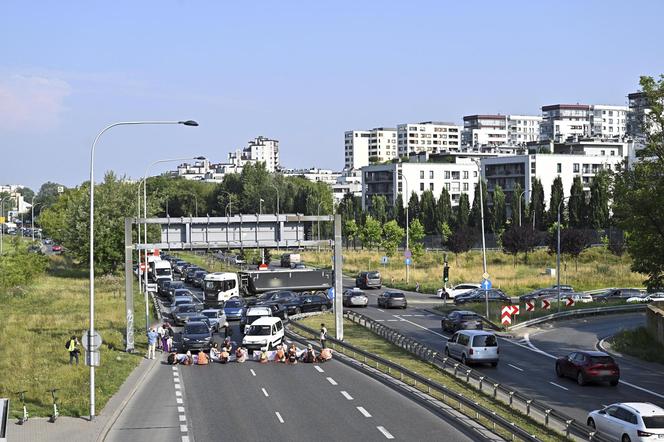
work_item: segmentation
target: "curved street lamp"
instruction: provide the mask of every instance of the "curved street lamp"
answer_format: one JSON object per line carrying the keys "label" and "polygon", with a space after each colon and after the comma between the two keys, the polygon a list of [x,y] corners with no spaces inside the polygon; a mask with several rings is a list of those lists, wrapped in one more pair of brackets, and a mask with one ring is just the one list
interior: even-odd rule
{"label": "curved street lamp", "polygon": [[565,200],[570,198],[569,196],[567,197],[563,197],[558,204],[557,211],[557,268],[556,272],[557,280],[557,291],[558,311],[559,313],[561,308],[560,303],[560,266],[561,242],[560,237],[561,215],[561,206]]}

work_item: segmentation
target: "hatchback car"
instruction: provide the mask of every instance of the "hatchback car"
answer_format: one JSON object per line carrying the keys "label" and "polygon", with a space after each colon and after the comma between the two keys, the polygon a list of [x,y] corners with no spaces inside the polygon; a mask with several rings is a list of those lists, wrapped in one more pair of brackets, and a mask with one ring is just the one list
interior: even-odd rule
{"label": "hatchback car", "polygon": [[200,309],[196,305],[192,304],[183,304],[175,308],[172,312],[172,317],[175,325],[183,325],[188,322],[190,317],[200,315]]}
{"label": "hatchback car", "polygon": [[192,277],[192,282],[191,282],[194,287],[202,287],[202,285],[206,275],[208,274],[208,272],[204,270],[197,270]]}
{"label": "hatchback car", "polygon": [[240,320],[246,305],[244,298],[236,296],[234,296],[224,303],[223,311],[226,316],[227,320]]}
{"label": "hatchback car", "polygon": [[342,302],[344,307],[367,307],[368,303],[368,298],[362,290],[356,289],[350,289],[352,290],[347,290],[343,293],[343,297]]}
{"label": "hatchback car", "polygon": [[460,305],[468,303],[480,302],[484,302],[487,297],[489,302],[499,302],[507,304],[511,304],[511,298],[506,295],[505,293],[498,289],[491,289],[487,290],[480,289],[461,295],[454,298],[455,305]]}
{"label": "hatchback car", "polygon": [[208,350],[212,344],[212,332],[205,322],[192,321],[185,324],[182,334],[182,352],[185,352],[189,350]]}
{"label": "hatchback car", "polygon": [[476,329],[480,330],[483,329],[483,321],[481,316],[474,312],[459,310],[458,311],[454,311],[445,316],[441,321],[441,328],[445,331],[455,332],[464,329]]}
{"label": "hatchback car", "polygon": [[356,278],[356,286],[363,289],[375,288],[380,289],[382,286],[382,278],[380,272],[374,271],[367,272],[360,272]]}
{"label": "hatchback car", "polygon": [[570,377],[576,380],[579,385],[584,385],[591,382],[609,382],[610,385],[614,386],[618,385],[620,376],[620,370],[618,365],[612,357],[604,352],[596,351],[578,351],[568,354],[567,356],[558,358],[555,365],[555,372],[558,377]]}
{"label": "hatchback car", "polygon": [[378,297],[377,303],[378,307],[387,308],[398,308],[407,309],[407,300],[404,293],[402,292],[386,291]]}
{"label": "hatchback car", "polygon": [[186,269],[183,273],[185,283],[192,284],[193,282],[194,275],[197,271],[204,270],[199,267],[194,265],[192,265],[186,268]]}
{"label": "hatchback car", "polygon": [[651,403],[614,403],[602,409],[591,411],[587,418],[587,424],[598,431],[599,433],[617,441],[625,442],[640,441],[644,442],[664,439],[664,409]]}
{"label": "hatchback car", "polygon": [[452,299],[459,295],[461,295],[480,288],[480,284],[470,283],[463,283],[450,288],[444,289],[439,289],[437,292],[438,297],[448,299]]}
{"label": "hatchback car", "polygon": [[452,357],[458,359],[465,365],[472,363],[490,363],[493,367],[497,366],[499,359],[499,349],[496,336],[490,332],[478,330],[464,330],[456,332],[447,342],[443,353],[448,357]]}

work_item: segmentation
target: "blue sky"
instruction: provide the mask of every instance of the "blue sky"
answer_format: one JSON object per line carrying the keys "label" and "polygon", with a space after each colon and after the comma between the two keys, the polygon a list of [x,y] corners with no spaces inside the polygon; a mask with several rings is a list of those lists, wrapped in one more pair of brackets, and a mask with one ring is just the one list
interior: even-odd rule
{"label": "blue sky", "polygon": [[220,1],[9,1],[3,2],[0,18],[0,183],[24,184],[35,189],[48,180],[75,186],[88,178],[89,149],[96,132],[114,121],[197,119],[202,126],[119,127],[106,133],[98,146],[95,166],[98,181],[106,170],[133,177],[142,176],[148,163],[162,158],[204,155],[214,161],[225,161],[227,153],[259,135],[280,139],[282,164],[287,167],[321,167],[339,169],[343,166],[343,131],[427,120],[462,121],[462,115],[477,113],[539,113],[542,104],[570,102],[625,104],[627,93],[637,90],[639,76],[664,74],[664,49],[661,22],[664,12],[664,1],[508,1],[442,2],[339,1],[331,2],[281,1],[224,2]]}

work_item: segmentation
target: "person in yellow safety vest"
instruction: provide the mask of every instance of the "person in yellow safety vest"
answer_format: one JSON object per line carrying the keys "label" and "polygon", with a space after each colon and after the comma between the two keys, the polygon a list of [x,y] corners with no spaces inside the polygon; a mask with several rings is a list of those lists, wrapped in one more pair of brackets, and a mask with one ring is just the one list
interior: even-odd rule
{"label": "person in yellow safety vest", "polygon": [[209,359],[206,353],[205,354],[202,350],[198,352],[197,364],[200,365],[208,365],[209,361]]}
{"label": "person in yellow safety vest", "polygon": [[75,335],[70,338],[67,342],[66,348],[69,353],[70,358],[69,360],[69,364],[72,365],[75,358],[77,366],[79,363],[79,356],[80,351],[78,345],[80,344]]}
{"label": "person in yellow safety vest", "polygon": [[259,362],[263,364],[268,362],[268,357],[267,350],[261,350],[260,356],[259,358]]}

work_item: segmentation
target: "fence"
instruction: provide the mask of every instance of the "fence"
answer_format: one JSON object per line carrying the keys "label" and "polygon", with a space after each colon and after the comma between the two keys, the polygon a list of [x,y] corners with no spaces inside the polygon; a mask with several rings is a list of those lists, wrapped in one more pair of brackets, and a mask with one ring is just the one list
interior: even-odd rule
{"label": "fence", "polygon": [[660,344],[664,345],[664,310],[653,305],[649,305],[646,311],[646,318],[647,328],[649,332]]}
{"label": "fence", "polygon": [[450,358],[442,356],[435,350],[406,336],[387,326],[363,315],[352,311],[345,311],[344,316],[351,321],[368,329],[397,346],[432,364],[440,370],[493,398],[506,404],[513,410],[529,417],[548,428],[578,440],[605,441],[603,437],[595,432],[589,427],[554,409],[547,404],[529,398],[523,394],[488,377]]}

